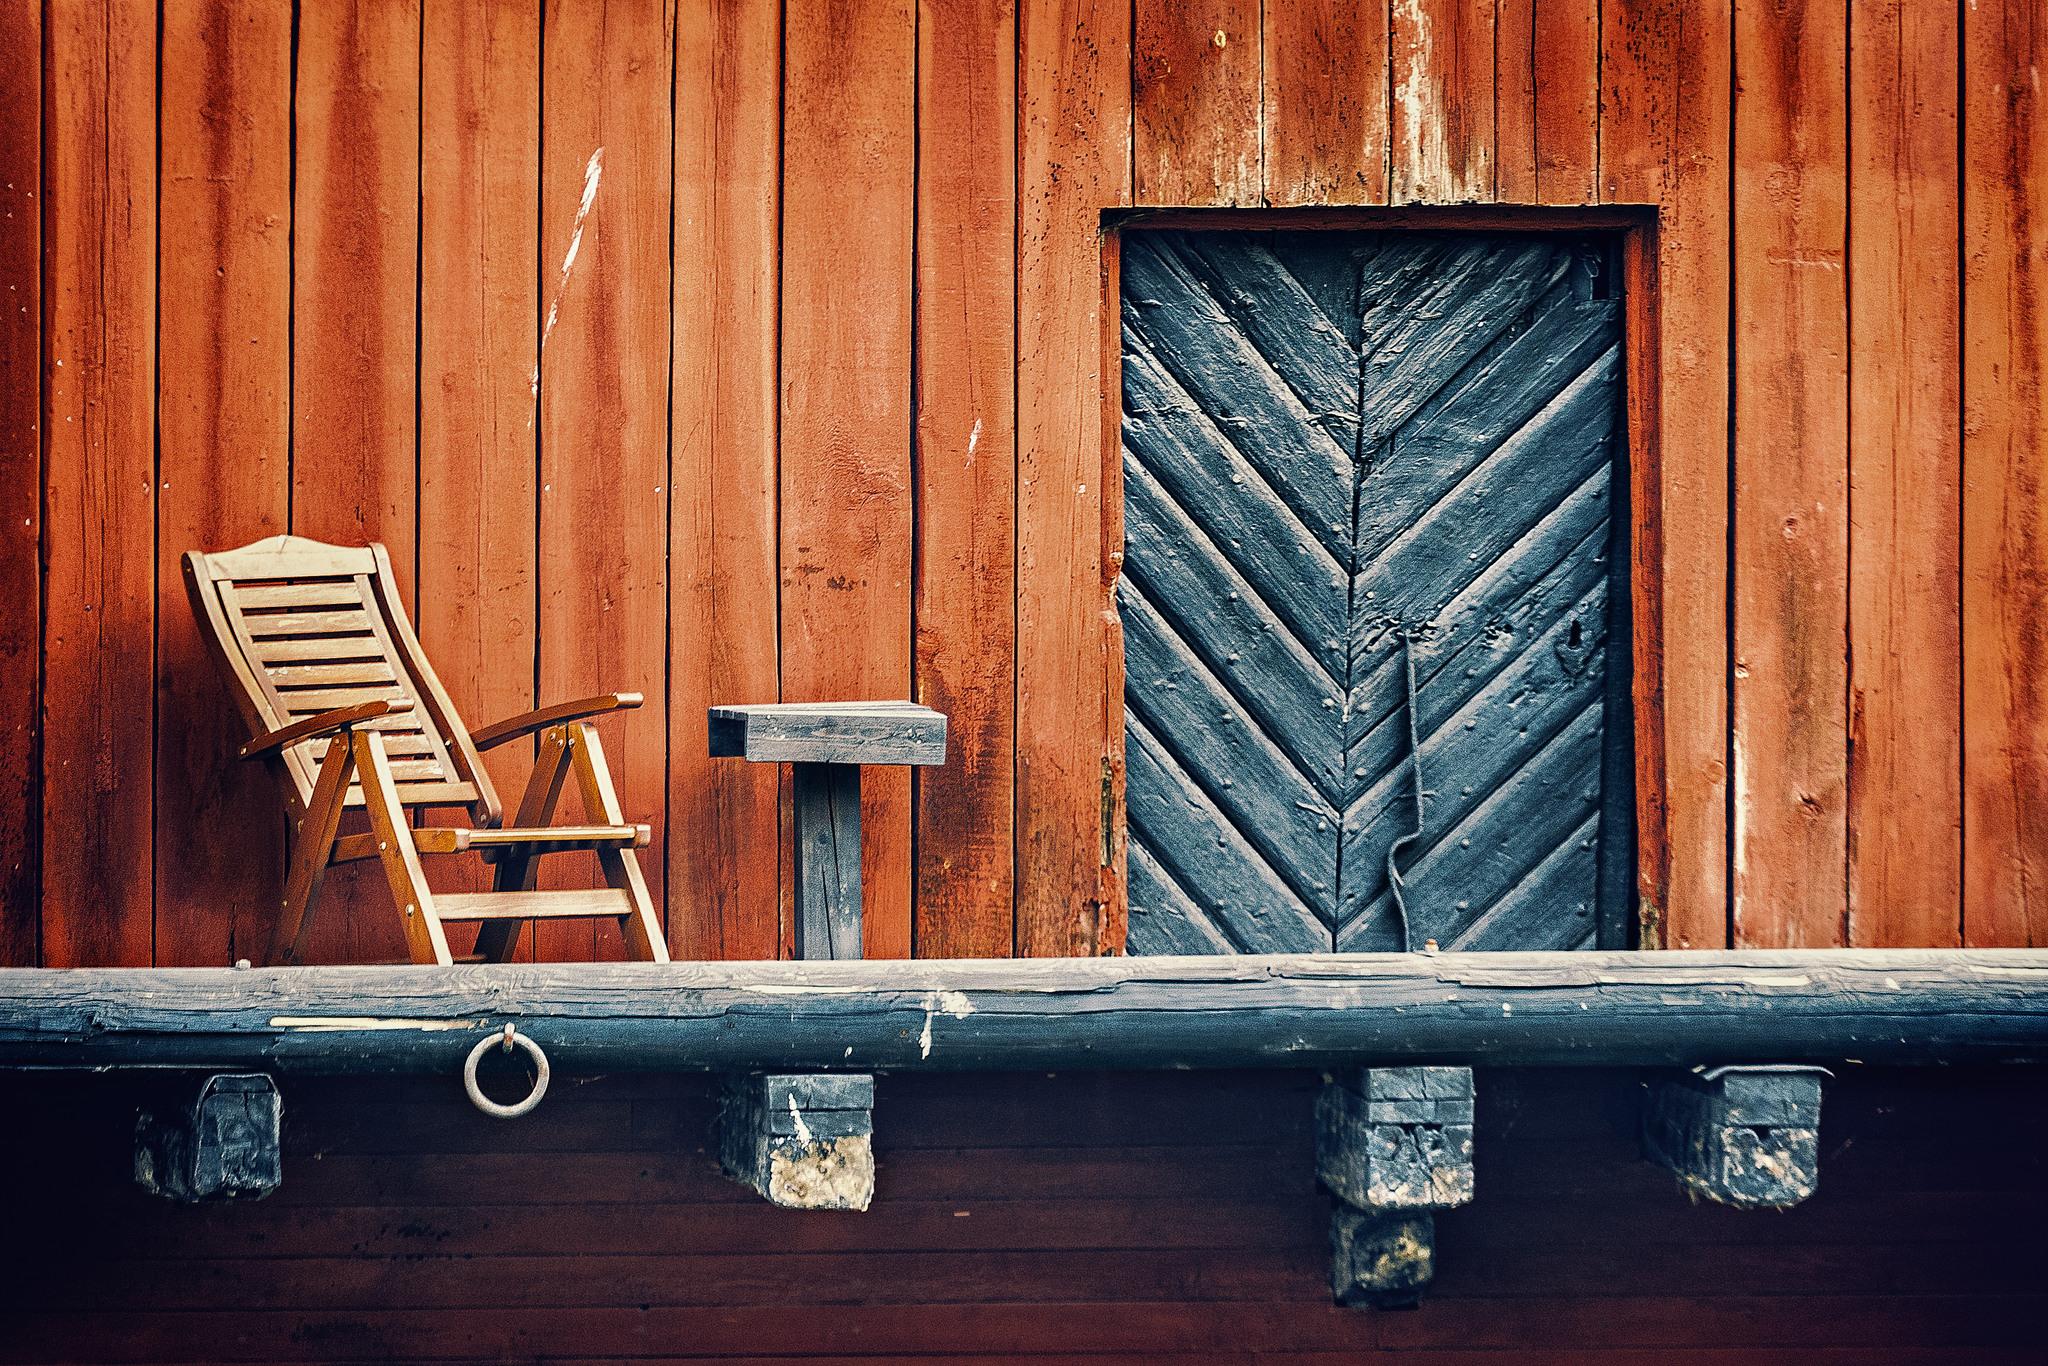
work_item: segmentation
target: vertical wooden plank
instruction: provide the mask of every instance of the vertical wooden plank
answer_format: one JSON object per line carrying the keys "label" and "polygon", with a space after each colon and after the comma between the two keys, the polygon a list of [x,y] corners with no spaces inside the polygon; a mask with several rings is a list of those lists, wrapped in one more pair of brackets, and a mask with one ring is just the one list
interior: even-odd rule
{"label": "vertical wooden plank", "polygon": [[[1628,319],[1632,337],[1654,325],[1655,424],[1632,423],[1631,472],[1638,479],[1654,470],[1655,486],[1635,490],[1637,508],[1656,507],[1661,519],[1660,575],[1637,580],[1661,585],[1662,650],[1637,649],[1637,694],[1662,698],[1662,734],[1639,738],[1639,751],[1662,751],[1663,790],[1646,790],[1639,771],[1639,918],[1645,947],[1716,948],[1728,946],[1727,758],[1729,741],[1728,496],[1730,113],[1730,9],[1728,0],[1604,0],[1601,64],[1603,87],[1600,145],[1603,196],[1610,202],[1657,205],[1656,257],[1631,271]],[[1632,350],[1630,382],[1640,388],[1642,352]]]}
{"label": "vertical wooden plank", "polygon": [[1387,200],[1388,134],[1388,10],[1384,4],[1360,5],[1344,0],[1294,0],[1262,6],[1262,87],[1263,166],[1265,202],[1278,206],[1382,204]]}
{"label": "vertical wooden plank", "polygon": [[1961,458],[1957,11],[1912,0],[1859,0],[1850,13],[1850,121],[1849,310],[1854,326],[1850,341],[1850,634],[1849,941],[1863,947],[1953,947],[1961,938],[1961,664],[1959,609]]}
{"label": "vertical wooden plank", "polygon": [[1494,95],[1495,53],[1494,0],[1393,0],[1390,39],[1392,94],[1391,119],[1392,199],[1397,203],[1463,203],[1489,201],[1494,193],[1495,110]]}
{"label": "vertical wooden plank", "polygon": [[1848,532],[1846,221],[1846,25],[1843,10],[1828,0],[1738,0],[1735,11],[1734,438],[1733,626],[1734,630],[1732,897],[1736,945],[1826,947],[1844,942],[1846,917],[1847,643]]}
{"label": "vertical wooden plank", "polygon": [[289,0],[207,0],[165,7],[162,24],[160,340],[157,538],[156,958],[162,965],[219,965],[265,958],[282,892],[285,831],[280,793],[264,767],[235,758],[246,731],[198,634],[178,561],[187,550],[223,550],[284,531],[289,518],[292,10]]}
{"label": "vertical wooden plank", "polygon": [[2038,74],[2048,62],[2048,5],[2039,0],[1988,0],[1966,8],[1964,22],[1964,395],[1962,577],[1964,756],[1964,936],[1972,946],[2048,944],[2048,614],[2048,303],[2048,118]]}
{"label": "vertical wooden plank", "polygon": [[[791,701],[903,697],[911,687],[911,316],[914,192],[915,14],[911,1],[812,0],[790,6],[785,22],[781,523],[784,698]],[[865,953],[872,958],[907,957],[910,950],[909,775],[885,768],[864,782]]]}
{"label": "vertical wooden plank", "polygon": [[709,759],[705,710],[715,704],[769,702],[779,698],[777,609],[777,387],[781,9],[776,0],[687,0],[678,8],[676,45],[673,366],[669,771],[669,928],[672,952],[680,959],[774,959],[780,946],[777,766]]}
{"label": "vertical wooden plank", "polygon": [[1532,204],[1538,202],[1538,107],[1539,92],[1537,34],[1540,0],[1499,0],[1495,16],[1496,69],[1495,80],[1495,196],[1502,203]]}
{"label": "vertical wooden plank", "polygon": [[1025,0],[1020,7],[1020,135],[1018,292],[1017,899],[1016,952],[1025,956],[1092,955],[1121,943],[1123,906],[1104,901],[1107,766],[1122,733],[1122,689],[1111,690],[1114,556],[1105,549],[1106,474],[1117,464],[1108,341],[1115,319],[1105,317],[1099,211],[1130,199],[1129,8],[1106,0]]}
{"label": "vertical wooden plank", "polygon": [[40,5],[33,0],[12,0],[0,8],[0,598],[11,605],[0,617],[0,966],[34,966],[38,955],[38,707],[41,658],[41,325],[42,33]]}
{"label": "vertical wooden plank", "polygon": [[1537,0],[1533,51],[1537,168],[1537,201],[1546,204],[1583,204],[1597,202],[1599,192],[1600,70],[1600,37],[1602,6],[1599,0]]}
{"label": "vertical wooden plank", "polygon": [[917,508],[914,615],[916,699],[950,717],[948,763],[915,773],[916,841],[915,952],[926,957],[997,957],[1012,953],[1014,932],[1015,572],[1015,420],[1016,16],[1013,0],[923,1],[919,24],[916,376]]}
{"label": "vertical wooden plank", "polygon": [[[628,817],[655,827],[647,863],[654,902],[665,906],[664,785],[667,737],[663,680],[667,654],[668,414],[670,277],[672,12],[662,0],[556,0],[544,17],[542,250],[543,286],[540,386],[540,692],[543,698],[571,698],[612,690],[640,690],[651,698],[646,708],[599,724]],[[535,952],[544,959],[623,954],[618,932],[562,922],[541,927]],[[591,861],[571,855],[543,875],[543,884],[590,885]]]}
{"label": "vertical wooden plank", "polygon": [[154,436],[156,285],[157,28],[155,7],[130,0],[81,1],[49,12],[46,45],[44,204],[46,606],[43,691],[42,960],[48,966],[149,965],[153,954],[151,797],[154,744]]}
{"label": "vertical wooden plank", "polygon": [[1136,0],[1132,66],[1133,150],[1136,203],[1207,207],[1258,204],[1261,193],[1261,6],[1257,0]]}
{"label": "vertical wooden plank", "polygon": [[1011,0],[947,4],[924,0],[918,26],[918,451],[918,551],[915,555],[915,697],[950,718],[946,764],[915,773],[915,952],[927,958],[998,958],[1012,953],[1016,923],[1016,826],[1013,807],[1016,736],[1016,8]]}
{"label": "vertical wooden plank", "polygon": [[1496,87],[1497,199],[1514,203],[1581,204],[1596,202],[1599,192],[1601,6],[1597,0],[1500,0],[1496,14]]}
{"label": "vertical wooden plank", "polygon": [[[416,343],[420,13],[418,0],[338,0],[299,9],[293,250],[291,530],[342,545],[384,541],[408,602],[416,556]],[[400,919],[375,869],[343,868],[327,880],[308,938],[307,962],[403,961],[408,957]]]}
{"label": "vertical wooden plank", "polygon": [[[426,9],[422,36],[419,531],[419,628],[424,647],[456,706],[473,728],[535,705],[537,464],[534,387],[538,325],[540,0],[455,0]],[[531,767],[532,745],[507,745],[483,756],[502,803],[515,810]],[[474,859],[430,864],[437,888],[487,890],[490,870]],[[453,929],[465,949],[472,930]]]}
{"label": "vertical wooden plank", "polygon": [[409,599],[415,558],[415,333],[417,217],[419,190],[419,0],[340,0],[306,8],[300,17],[293,318],[293,531],[342,544],[385,542]]}

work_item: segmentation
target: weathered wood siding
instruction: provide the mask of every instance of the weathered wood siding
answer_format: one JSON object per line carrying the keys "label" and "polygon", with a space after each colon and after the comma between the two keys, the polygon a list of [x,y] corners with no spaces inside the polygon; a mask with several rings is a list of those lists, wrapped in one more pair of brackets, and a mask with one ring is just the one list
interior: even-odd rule
{"label": "weathered wood siding", "polygon": [[0,1076],[0,1184],[10,1234],[0,1245],[0,1363],[827,1360],[1129,1364],[1294,1362],[1549,1366],[2011,1366],[2040,1362],[2044,1300],[2036,1250],[2048,1189],[2039,1137],[2048,1101],[2034,1071],[1932,1071],[1851,1073],[1827,1084],[1818,1193],[1785,1214],[1696,1203],[1636,1149],[1641,1086],[1632,1074],[1478,1073],[1474,1203],[1437,1217],[1437,1278],[1419,1310],[1384,1312],[1335,1308],[1328,1288],[1330,1199],[1314,1187],[1313,1074],[883,1077],[877,1083],[875,1204],[859,1216],[774,1209],[717,1173],[711,1134],[715,1087],[699,1078],[561,1079],[533,1116],[508,1124],[475,1113],[452,1080],[285,1082],[282,1187],[263,1201],[194,1208],[147,1197],[130,1180],[137,1080]]}
{"label": "weathered wood siding", "polygon": [[[638,687],[652,705],[606,732],[629,808],[652,824],[678,953],[764,956],[788,943],[775,778],[702,756],[705,705],[865,693],[919,697],[953,714],[954,764],[870,784],[870,952],[1101,953],[1122,943],[1120,835],[1104,794],[1121,782],[1120,489],[1102,211],[1122,206],[1651,205],[1659,228],[1628,289],[1636,560],[1643,881],[1650,940],[1681,945],[2048,943],[2048,210],[2048,113],[2032,76],[2048,38],[2048,3],[1400,0],[1383,10],[1311,1],[1103,4],[1082,0],[484,2],[480,0],[3,0],[0,37],[0,961],[223,963],[259,941],[283,835],[262,775],[225,759],[226,710],[193,645],[174,555],[282,531],[388,541],[457,701],[481,719],[557,694]],[[396,927],[339,875],[322,956],[390,956]],[[555,955],[614,951],[580,929],[541,946]]]}

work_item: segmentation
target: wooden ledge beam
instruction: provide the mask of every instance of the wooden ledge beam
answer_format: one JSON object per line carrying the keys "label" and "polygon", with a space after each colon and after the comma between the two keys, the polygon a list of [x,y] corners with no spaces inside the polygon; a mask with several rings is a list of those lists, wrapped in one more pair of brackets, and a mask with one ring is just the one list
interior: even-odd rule
{"label": "wooden ledge beam", "polygon": [[0,1066],[258,1068],[266,1071],[455,1073],[475,1039],[514,1020],[566,1071],[847,1071],[1334,1067],[1363,1063],[1510,1066],[1683,1066],[1737,1062],[1916,1064],[2048,1060],[2048,950],[1439,954],[1110,959],[583,964],[226,969],[0,969]]}

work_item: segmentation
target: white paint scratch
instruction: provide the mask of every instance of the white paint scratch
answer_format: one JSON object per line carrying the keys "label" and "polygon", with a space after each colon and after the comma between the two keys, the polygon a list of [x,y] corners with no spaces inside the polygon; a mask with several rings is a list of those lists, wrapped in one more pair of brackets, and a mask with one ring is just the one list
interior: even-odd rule
{"label": "white paint scratch", "polygon": [[538,352],[530,380],[531,395],[537,400],[541,375],[541,364],[547,344],[558,319],[560,306],[578,255],[587,219],[593,207],[601,180],[604,148],[600,145],[593,152],[586,165],[583,190],[576,215],[573,221],[571,236],[542,328]]}
{"label": "white paint scratch", "polygon": [[475,1021],[368,1017],[319,1017],[277,1016],[269,1020],[269,1027],[304,1032],[336,1032],[412,1030],[417,1031],[456,1031],[484,1028]]}
{"label": "white paint scratch", "polygon": [[793,1122],[795,1134],[801,1143],[808,1145],[814,1143],[814,1136],[802,1116],[794,1094],[788,1098],[788,1107]]}
{"label": "white paint scratch", "polygon": [[978,446],[978,442],[983,430],[983,421],[978,418],[974,421],[967,444],[967,453],[970,459],[975,455]]}
{"label": "white paint scratch", "polygon": [[973,1003],[964,993],[956,990],[940,990],[928,993],[924,1004],[925,1018],[919,1041],[921,1058],[929,1058],[932,1053],[934,1019],[941,1014],[953,1019],[963,1019],[976,1012]]}

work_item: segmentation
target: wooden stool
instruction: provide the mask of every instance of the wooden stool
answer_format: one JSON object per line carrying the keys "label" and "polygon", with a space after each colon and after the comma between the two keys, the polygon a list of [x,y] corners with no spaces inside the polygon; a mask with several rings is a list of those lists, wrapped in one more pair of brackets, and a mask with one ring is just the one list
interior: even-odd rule
{"label": "wooden stool", "polygon": [[860,771],[863,764],[936,765],[945,761],[947,718],[941,713],[909,701],[718,706],[709,709],[709,751],[713,757],[737,757],[756,762],[789,762],[794,766],[795,958],[807,960],[862,958],[862,902],[860,856]]}

